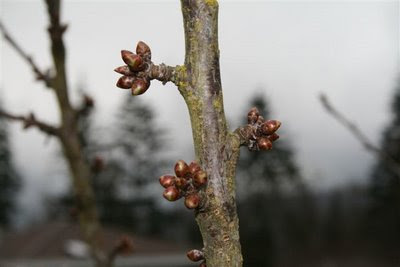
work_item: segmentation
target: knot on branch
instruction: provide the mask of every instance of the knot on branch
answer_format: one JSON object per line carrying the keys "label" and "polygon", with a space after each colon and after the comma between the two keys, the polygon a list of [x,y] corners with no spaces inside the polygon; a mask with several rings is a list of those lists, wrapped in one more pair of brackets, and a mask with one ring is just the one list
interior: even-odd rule
{"label": "knot on branch", "polygon": [[201,267],[206,267],[205,259],[204,255],[204,251],[203,250],[193,249],[187,252],[187,256],[191,261],[196,262],[203,260],[203,262],[198,266]]}
{"label": "knot on branch", "polygon": [[116,68],[115,71],[123,75],[117,82],[116,86],[123,89],[131,89],[132,95],[139,95],[145,93],[150,86],[150,80],[156,79],[160,81],[164,84],[170,81],[175,83],[176,80],[175,75],[175,68],[164,64],[156,65],[151,61],[151,51],[148,45],[141,41],[137,43],[136,54],[127,50],[121,50],[121,56],[126,65]]}
{"label": "knot on branch", "polygon": [[159,182],[165,189],[163,194],[164,198],[170,201],[175,201],[183,197],[185,197],[184,205],[189,209],[199,209],[202,207],[201,202],[201,198],[199,192],[201,188],[207,184],[207,173],[203,170],[201,168],[199,164],[195,162],[191,162],[189,166],[184,160],[179,160],[175,165],[175,172],[176,176],[170,175],[164,175],[159,178]]}
{"label": "knot on branch", "polygon": [[278,139],[279,139],[279,135],[275,133],[279,128],[281,126],[281,122],[274,120],[265,120],[259,113],[258,108],[254,107],[249,110],[247,117],[248,119],[248,125],[240,128],[237,131],[240,136],[241,141],[241,145],[247,145],[248,149],[252,151],[264,150],[268,150],[272,149],[272,143]]}

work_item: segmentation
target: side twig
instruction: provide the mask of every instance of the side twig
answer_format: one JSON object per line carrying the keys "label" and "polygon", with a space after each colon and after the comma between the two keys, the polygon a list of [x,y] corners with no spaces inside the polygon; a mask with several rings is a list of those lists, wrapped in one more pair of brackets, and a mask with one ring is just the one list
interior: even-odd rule
{"label": "side twig", "polygon": [[17,115],[12,114],[3,110],[0,110],[0,116],[11,120],[20,121],[23,123],[23,128],[26,129],[32,127],[36,127],[43,132],[49,135],[56,136],[57,136],[61,133],[60,132],[59,128],[43,122],[39,120],[37,120],[33,113],[31,113],[27,116]]}
{"label": "side twig", "polygon": [[32,57],[28,55],[14,39],[8,32],[5,27],[0,20],[0,31],[2,32],[3,36],[5,39],[25,61],[29,64],[33,71],[35,75],[37,80],[41,80],[45,83],[46,87],[51,88],[51,81],[52,79],[50,75],[49,71],[43,72],[34,61]]}
{"label": "side twig", "polygon": [[327,96],[322,93],[319,97],[321,103],[325,110],[335,119],[352,133],[358,141],[362,144],[365,149],[374,154],[382,160],[397,176],[400,180],[400,163],[391,156],[388,153],[372,143],[368,138],[357,126],[357,125],[350,121],[342,114],[333,107],[329,100]]}

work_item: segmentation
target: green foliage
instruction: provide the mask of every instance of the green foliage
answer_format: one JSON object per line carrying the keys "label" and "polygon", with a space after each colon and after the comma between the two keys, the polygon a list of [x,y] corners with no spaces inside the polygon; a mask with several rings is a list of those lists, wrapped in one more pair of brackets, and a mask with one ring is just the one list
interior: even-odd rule
{"label": "green foliage", "polygon": [[[386,161],[381,159],[378,162],[373,170],[371,185],[371,193],[373,198],[371,211],[372,233],[377,234],[386,241],[390,241],[398,244],[398,240],[400,240],[400,178],[399,174],[395,172],[387,165]],[[400,164],[400,79],[399,79],[396,86],[392,106],[392,120],[390,124],[383,133],[383,139],[381,148]]]}
{"label": "green foliage", "polygon": [[12,157],[9,145],[8,132],[7,128],[7,124],[4,118],[0,118],[0,227],[5,227],[9,226],[11,220],[12,214],[15,209],[16,196],[20,187],[21,180],[19,176],[13,166],[12,161]]}

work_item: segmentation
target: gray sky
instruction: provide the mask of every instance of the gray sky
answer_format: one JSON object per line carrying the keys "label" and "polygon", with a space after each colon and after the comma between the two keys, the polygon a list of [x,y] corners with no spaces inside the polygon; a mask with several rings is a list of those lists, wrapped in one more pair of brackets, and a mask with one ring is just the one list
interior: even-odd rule
{"label": "gray sky", "polygon": [[[382,128],[389,122],[389,105],[399,67],[399,5],[398,1],[372,2],[354,2],[220,1],[219,29],[222,79],[226,114],[232,121],[245,114],[249,98],[256,91],[264,90],[272,105],[273,117],[283,122],[280,142],[292,142],[299,163],[312,186],[325,188],[351,181],[365,181],[373,159],[350,134],[323,111],[317,99],[318,92],[326,92],[334,104],[358,125],[375,143],[379,143]],[[182,64],[184,57],[183,27],[179,1],[64,1],[62,20],[70,24],[65,39],[68,51],[68,69],[70,85],[75,88],[82,82],[96,100],[97,122],[111,122],[122,99],[130,96],[129,92],[114,87],[119,75],[111,71],[122,64],[119,51],[123,49],[134,50],[137,41],[142,40],[151,46],[154,62],[172,65]],[[20,125],[12,125],[12,143],[17,166],[28,180],[29,188],[24,196],[25,203],[38,199],[41,192],[63,190],[66,180],[60,177],[63,166],[56,154],[56,141],[44,137],[35,130],[20,131]],[[37,117],[57,123],[58,113],[52,93],[34,80],[30,70],[7,44],[1,41],[0,93],[8,110],[20,113],[35,111]],[[49,46],[46,30],[47,18],[42,1],[1,0],[1,19],[15,37],[43,68],[50,65]],[[154,81],[152,87],[141,98],[153,106],[157,114],[159,123],[169,128],[171,144],[178,158],[193,159],[193,150],[190,145],[192,138],[188,113],[183,100],[173,85],[164,86]],[[183,140],[186,146],[174,146],[177,140]],[[72,98],[78,100],[76,89]]]}

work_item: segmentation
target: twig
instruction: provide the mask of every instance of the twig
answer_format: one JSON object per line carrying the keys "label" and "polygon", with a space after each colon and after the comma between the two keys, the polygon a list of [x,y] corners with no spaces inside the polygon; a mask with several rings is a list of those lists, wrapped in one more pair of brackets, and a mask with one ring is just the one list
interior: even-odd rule
{"label": "twig", "polygon": [[60,132],[59,128],[43,122],[36,119],[36,118],[33,113],[31,113],[27,116],[17,115],[12,114],[3,110],[0,110],[0,116],[11,120],[20,121],[23,123],[23,128],[25,129],[29,128],[33,126],[36,127],[43,132],[49,135],[55,136],[59,136]]}
{"label": "twig", "polygon": [[52,80],[48,71],[47,72],[43,72],[37,65],[34,61],[32,57],[27,54],[21,47],[11,36],[6,29],[4,25],[3,25],[0,20],[0,30],[2,33],[4,38],[27,63],[29,64],[33,71],[36,76],[36,79],[39,80],[43,81],[45,83],[46,87],[51,88],[51,82]]}
{"label": "twig", "polygon": [[363,146],[367,150],[373,153],[383,161],[397,176],[400,180],[400,163],[391,156],[385,151],[374,145],[368,138],[357,126],[357,125],[348,120],[345,116],[336,110],[329,101],[327,96],[323,94],[320,94],[319,98],[323,106],[328,113],[332,116],[341,124],[351,132],[355,137]]}

